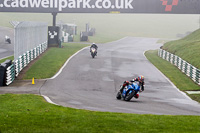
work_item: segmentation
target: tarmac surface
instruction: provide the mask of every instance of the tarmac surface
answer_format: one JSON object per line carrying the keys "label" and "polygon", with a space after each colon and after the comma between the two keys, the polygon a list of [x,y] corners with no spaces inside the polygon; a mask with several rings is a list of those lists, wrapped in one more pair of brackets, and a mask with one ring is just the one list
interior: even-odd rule
{"label": "tarmac surface", "polygon": [[[0,94],[11,93],[29,93],[48,96],[54,103],[62,106],[80,109],[84,109],[97,111],[131,113],[146,114],[169,115],[200,115],[200,104],[192,100],[185,94],[181,92],[159,71],[148,61],[144,55],[144,51],[152,49],[157,49],[162,45],[156,43],[158,39],[152,38],[145,38],[127,37],[117,41],[104,44],[98,44],[98,56],[93,59],[90,54],[88,47],[84,49],[73,57],[67,64],[59,75],[55,78],[43,80],[36,80],[33,86],[30,81],[16,81],[8,87],[4,87],[0,88]],[[138,76],[142,74],[145,78],[145,91],[141,93],[138,99],[133,98],[130,102],[116,99],[116,94],[119,89],[119,87],[125,80],[129,80]]]}
{"label": "tarmac surface", "polygon": [[[13,41],[14,37],[14,29],[4,27],[0,27],[0,59],[1,59],[5,57],[12,56],[14,53],[14,44],[13,46],[14,39]],[[6,42],[5,41],[5,37],[6,35],[10,37],[11,39],[11,44],[10,44]]]}

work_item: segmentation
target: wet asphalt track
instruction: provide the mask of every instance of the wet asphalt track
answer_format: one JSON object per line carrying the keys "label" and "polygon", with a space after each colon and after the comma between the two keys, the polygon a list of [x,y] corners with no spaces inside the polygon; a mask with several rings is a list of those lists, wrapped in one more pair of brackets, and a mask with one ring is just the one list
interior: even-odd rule
{"label": "wet asphalt track", "polygon": [[[60,75],[54,79],[47,80],[41,88],[40,93],[47,96],[55,103],[63,106],[97,111],[132,113],[147,114],[156,114],[163,115],[161,114],[180,115],[200,115],[200,104],[191,100],[185,95],[176,89],[143,55],[144,51],[151,49],[158,49],[161,45],[156,43],[158,39],[148,38],[140,38],[128,37],[117,41],[105,44],[99,44],[98,55],[95,59],[91,58],[88,47],[71,59]],[[146,84],[144,92],[140,94],[140,99],[132,99],[129,103],[115,98],[117,91],[124,80],[128,80],[139,75],[144,75]]]}
{"label": "wet asphalt track", "polygon": [[[12,56],[14,53],[14,47],[13,43],[14,39],[13,41],[14,35],[14,30],[10,28],[2,27],[0,27],[0,59],[10,56]],[[11,39],[11,44],[10,44],[6,42],[5,41],[5,36],[8,35]]]}

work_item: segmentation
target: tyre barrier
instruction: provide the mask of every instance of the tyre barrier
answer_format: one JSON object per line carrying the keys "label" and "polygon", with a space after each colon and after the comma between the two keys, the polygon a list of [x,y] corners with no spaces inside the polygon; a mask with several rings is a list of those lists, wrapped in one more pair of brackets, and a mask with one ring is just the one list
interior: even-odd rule
{"label": "tyre barrier", "polygon": [[158,56],[168,61],[172,64],[174,65],[179,69],[190,78],[196,83],[199,85],[200,85],[200,69],[198,69],[184,60],[177,56],[162,49],[159,49],[158,52]]}
{"label": "tyre barrier", "polygon": [[15,77],[14,65],[12,64],[12,60],[6,60],[6,61],[0,64],[0,86],[4,86],[8,85],[14,81]]}

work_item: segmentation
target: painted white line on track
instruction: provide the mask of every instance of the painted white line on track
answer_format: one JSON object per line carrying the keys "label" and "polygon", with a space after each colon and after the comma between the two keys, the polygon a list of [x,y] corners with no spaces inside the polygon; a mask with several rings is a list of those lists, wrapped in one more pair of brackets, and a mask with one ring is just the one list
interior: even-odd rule
{"label": "painted white line on track", "polygon": [[74,54],[69,58],[68,59],[62,67],[62,68],[52,77],[48,79],[54,79],[61,73],[64,68],[72,58],[80,52],[89,47],[91,46],[86,46],[88,47],[83,48]]}
{"label": "painted white line on track", "polygon": [[2,60],[11,56],[14,56],[12,55],[8,56],[7,56],[0,59],[1,60]]}
{"label": "painted white line on track", "polygon": [[[68,59],[59,71],[52,77],[47,79],[42,79],[45,80],[54,79],[61,73],[64,68],[72,58],[80,52],[88,48],[89,47],[91,46],[86,46],[88,47],[82,48],[82,49],[78,51],[69,58]],[[59,105],[55,103],[50,100],[50,98],[44,95],[40,95],[44,97],[46,101],[52,104],[57,105]],[[128,37],[125,37],[119,40],[113,41],[114,42],[120,41]],[[111,43],[110,41],[109,43]]]}
{"label": "painted white line on track", "polygon": [[[89,47],[91,46],[88,46],[78,51],[69,58],[68,59],[62,67],[53,77],[47,79],[43,79],[46,80],[51,79],[55,79],[62,71],[66,65],[67,65],[70,60],[80,52],[84,50]],[[128,37],[124,37],[124,38],[119,39],[121,40],[111,41],[113,42],[109,42],[107,43],[117,42],[122,40]]]}
{"label": "painted white line on track", "polygon": [[59,105],[55,103],[50,100],[50,98],[44,95],[40,95],[43,96],[45,100],[49,103],[56,105]]}

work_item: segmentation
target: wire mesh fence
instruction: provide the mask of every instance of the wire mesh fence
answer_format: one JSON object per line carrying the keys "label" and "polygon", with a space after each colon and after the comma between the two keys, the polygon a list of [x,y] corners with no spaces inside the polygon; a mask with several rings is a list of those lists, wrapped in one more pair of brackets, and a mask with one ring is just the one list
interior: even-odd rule
{"label": "wire mesh fence", "polygon": [[15,42],[14,49],[14,60],[17,60],[20,56],[25,55],[23,54],[28,52],[26,51],[30,51],[30,50],[35,48],[41,44],[47,42],[47,33],[48,27],[47,23],[39,22],[19,22],[18,25],[15,26],[15,37],[14,44]]}

